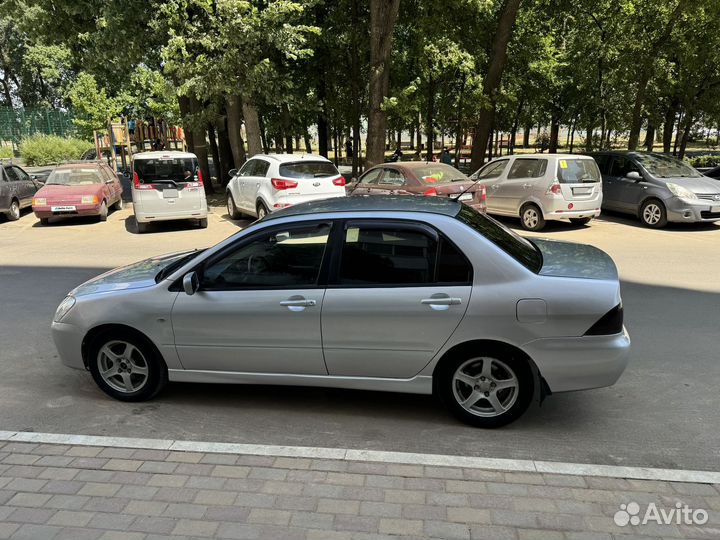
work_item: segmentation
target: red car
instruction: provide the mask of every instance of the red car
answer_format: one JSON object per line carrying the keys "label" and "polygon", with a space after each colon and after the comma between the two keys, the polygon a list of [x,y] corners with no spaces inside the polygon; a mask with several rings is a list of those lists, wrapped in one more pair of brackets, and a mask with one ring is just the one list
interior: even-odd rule
{"label": "red car", "polygon": [[454,197],[477,210],[484,212],[486,203],[483,186],[471,180],[464,174],[450,165],[432,162],[401,162],[380,164],[368,169],[357,181],[348,185],[347,192],[349,196],[366,195],[404,195]]}
{"label": "red car", "polygon": [[47,224],[50,217],[94,216],[98,216],[100,221],[106,221],[109,208],[122,209],[123,204],[122,197],[123,188],[116,173],[106,164],[99,162],[89,162],[89,163],[61,165],[52,171],[43,187],[33,196],[32,207],[33,211],[43,224]]}

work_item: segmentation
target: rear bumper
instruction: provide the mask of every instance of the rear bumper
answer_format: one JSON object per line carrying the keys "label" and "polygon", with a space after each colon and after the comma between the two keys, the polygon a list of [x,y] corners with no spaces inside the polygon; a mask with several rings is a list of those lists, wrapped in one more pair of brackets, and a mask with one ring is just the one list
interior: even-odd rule
{"label": "rear bumper", "polygon": [[631,340],[625,328],[622,333],[608,336],[593,336],[554,338],[545,338],[532,341],[522,347],[534,361],[552,392],[563,392],[611,386],[618,380],[628,364]]}
{"label": "rear bumper", "polygon": [[[666,205],[667,217],[668,221],[673,222],[711,222],[720,221],[720,201],[716,202],[703,200],[688,200],[674,197],[664,201]],[[718,209],[718,212],[712,212],[713,209]]]}
{"label": "rear bumper", "polygon": [[136,209],[135,214],[136,220],[141,223],[176,220],[197,219],[203,219],[207,217],[208,213],[207,207],[204,204],[203,207],[197,210],[180,210],[169,212],[145,212]]}
{"label": "rear bumper", "polygon": [[[598,196],[592,199],[575,201],[569,201],[563,198],[553,198],[545,205],[544,212],[545,219],[560,219],[596,217],[600,215],[601,209],[602,198]],[[572,208],[567,207],[572,204]]]}
{"label": "rear bumper", "polygon": [[80,204],[76,205],[63,205],[66,206],[74,206],[75,210],[52,211],[51,206],[33,206],[33,211],[37,218],[67,217],[78,216],[95,216],[100,215],[100,205],[87,205]]}
{"label": "rear bumper", "polygon": [[53,339],[60,358],[63,364],[74,369],[85,369],[84,363],[82,357],[82,343],[84,335],[80,328],[72,324],[57,322],[53,322],[51,326]]}

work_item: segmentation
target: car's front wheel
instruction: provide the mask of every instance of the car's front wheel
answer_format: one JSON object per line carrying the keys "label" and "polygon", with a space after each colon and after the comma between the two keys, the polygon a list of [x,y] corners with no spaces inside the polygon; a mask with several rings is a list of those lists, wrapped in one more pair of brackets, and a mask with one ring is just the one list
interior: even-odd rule
{"label": "car's front wheel", "polygon": [[228,190],[227,197],[227,209],[229,217],[234,220],[240,219],[241,214],[236,205],[232,195]]}
{"label": "car's front wheel", "polygon": [[261,219],[265,217],[269,212],[267,208],[263,202],[261,202],[263,201],[259,202],[256,209],[257,211],[257,215],[258,219]]}
{"label": "car's front wheel", "polygon": [[155,396],[167,384],[167,368],[153,346],[142,336],[128,330],[110,330],[95,337],[90,343],[88,349],[88,363],[90,371],[97,385],[109,396],[122,401],[145,401]]}
{"label": "car's front wheel", "polygon": [[541,209],[536,204],[528,203],[522,207],[520,213],[521,223],[523,228],[530,231],[538,231],[544,228],[545,222]]}
{"label": "car's front wheel", "polygon": [[523,414],[530,404],[534,391],[534,381],[532,372],[525,359],[504,351],[489,351],[485,354],[459,357],[447,363],[437,375],[436,388],[440,396],[454,415],[464,422],[477,427],[488,428],[496,428],[511,423]]}
{"label": "car's front wheel", "polygon": [[652,228],[663,228],[667,223],[667,213],[664,204],[660,201],[656,199],[649,199],[643,203],[640,212],[640,219],[645,226]]}
{"label": "car's front wheel", "polygon": [[105,201],[104,200],[101,204],[98,217],[100,222],[104,222],[107,221],[108,215],[108,209],[107,205]]}
{"label": "car's front wheel", "polygon": [[15,198],[11,202],[10,207],[6,215],[7,219],[10,221],[15,221],[19,219],[21,214],[20,204]]}

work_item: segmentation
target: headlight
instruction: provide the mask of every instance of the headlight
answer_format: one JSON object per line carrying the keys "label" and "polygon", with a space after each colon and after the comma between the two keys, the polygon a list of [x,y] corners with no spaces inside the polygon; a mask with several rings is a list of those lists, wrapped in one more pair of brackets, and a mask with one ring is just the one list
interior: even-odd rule
{"label": "headlight", "polygon": [[684,187],[673,183],[666,183],[667,187],[675,196],[686,199],[696,199],[698,198],[696,194]]}
{"label": "headlight", "polygon": [[98,202],[98,197],[96,196],[83,196],[81,200],[81,204],[97,204]]}
{"label": "headlight", "polygon": [[63,318],[72,308],[76,302],[75,298],[71,296],[67,296],[60,304],[57,309],[54,318],[54,322],[60,322]]}
{"label": "headlight", "polygon": [[45,198],[33,198],[32,202],[32,206],[46,206],[47,204],[47,199]]}

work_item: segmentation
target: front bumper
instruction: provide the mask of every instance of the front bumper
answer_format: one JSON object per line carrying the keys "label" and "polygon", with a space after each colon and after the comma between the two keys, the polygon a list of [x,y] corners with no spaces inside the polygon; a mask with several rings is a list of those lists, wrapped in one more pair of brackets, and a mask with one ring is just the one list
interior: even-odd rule
{"label": "front bumper", "polygon": [[86,369],[82,357],[82,344],[84,336],[82,331],[79,327],[72,324],[59,322],[53,322],[51,326],[53,339],[60,358],[63,364],[74,369]]}
{"label": "front bumper", "polygon": [[65,210],[53,211],[51,205],[43,206],[33,206],[32,208],[36,217],[40,219],[42,218],[83,216],[96,216],[100,215],[100,205],[88,204],[77,204],[73,205],[56,205],[59,206],[64,206],[68,208],[75,208]]}
{"label": "front bumper", "polygon": [[711,222],[720,221],[720,201],[713,201],[701,199],[694,200],[682,199],[678,197],[674,197],[664,201],[666,206],[667,216],[668,221],[673,222]]}
{"label": "front bumper", "polygon": [[525,344],[522,348],[534,361],[540,373],[547,382],[550,389],[553,393],[612,386],[619,378],[628,364],[631,340],[625,328],[622,333],[608,336],[588,336],[538,339]]}

